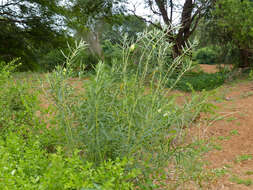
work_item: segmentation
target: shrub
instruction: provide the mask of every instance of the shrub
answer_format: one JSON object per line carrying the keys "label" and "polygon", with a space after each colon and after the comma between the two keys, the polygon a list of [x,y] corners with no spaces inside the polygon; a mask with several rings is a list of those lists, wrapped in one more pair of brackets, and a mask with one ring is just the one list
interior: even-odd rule
{"label": "shrub", "polygon": [[63,64],[65,61],[64,56],[63,58],[62,52],[58,49],[54,49],[52,50],[42,57],[40,61],[39,59],[39,64],[41,68],[41,70],[48,71],[52,71],[55,67],[59,65],[63,65]]}
{"label": "shrub", "polygon": [[6,138],[0,137],[0,189],[10,189],[14,190],[33,189],[49,190],[62,189],[60,190],[69,189],[92,189],[110,190],[118,189],[127,190],[132,189],[133,183],[130,181],[137,176],[138,172],[134,170],[130,172],[126,172],[125,168],[129,161],[125,159],[123,160],[109,161],[101,163],[101,165],[94,169],[92,163],[86,162],[81,159],[77,150],[72,156],[66,156],[59,146],[56,154],[49,154],[42,149],[41,146],[39,137],[34,137],[28,134],[26,139],[16,133],[10,132]]}
{"label": "shrub", "polygon": [[215,64],[217,61],[216,62],[217,54],[212,48],[208,47],[203,47],[205,48],[201,48],[196,51],[193,56],[194,60],[198,62],[200,64]]}
{"label": "shrub", "polygon": [[207,90],[211,90],[216,88],[220,86],[224,83],[228,76],[227,72],[208,73],[200,72],[189,72],[184,75],[181,80],[177,83],[176,88],[180,90],[187,91],[192,91],[192,89],[197,90],[195,91]]}
{"label": "shrub", "polygon": [[[178,76],[170,87],[172,88],[186,71],[191,68],[191,61],[183,55],[175,60],[168,68],[167,72],[163,72],[167,62],[167,52],[173,45],[164,40],[165,34],[160,31],[154,31],[143,33],[134,44],[125,41],[122,48],[122,62],[117,62],[108,68],[104,63],[100,62],[97,66],[95,76],[84,82],[85,93],[77,94],[71,88],[68,84],[69,71],[59,68],[48,78],[54,103],[57,107],[57,116],[59,119],[59,127],[65,131],[66,143],[71,151],[75,146],[82,150],[84,158],[99,164],[105,160],[135,156],[135,167],[140,167],[144,168],[148,165],[158,169],[162,164],[166,164],[172,154],[171,149],[171,143],[173,139],[179,136],[183,127],[189,126],[196,118],[206,105],[206,97],[190,103],[186,107],[177,105],[173,97],[166,97],[165,86],[177,67],[181,65],[182,70],[176,75]],[[131,60],[135,50],[141,52],[138,64],[134,64]],[[189,53],[190,49],[186,49],[184,54]],[[188,114],[197,110],[196,114]],[[154,68],[154,61],[157,62]]]}
{"label": "shrub", "polygon": [[133,179],[140,173],[136,170],[128,170],[129,165],[132,165],[130,160],[123,158],[121,159],[117,158],[113,161],[110,160],[101,162],[99,165],[95,165],[82,159],[82,155],[81,151],[76,150],[71,153],[59,147],[53,151],[48,151],[48,146],[53,145],[55,146],[58,139],[61,135],[59,130],[46,128],[46,123],[35,115],[38,110],[38,103],[36,94],[30,92],[23,80],[19,82],[11,80],[11,67],[9,63],[0,69],[1,88],[0,95],[0,107],[6,109],[0,112],[0,189],[11,189],[15,190],[32,189],[52,190],[59,189],[96,189],[107,190],[122,189],[124,190],[133,189]]}
{"label": "shrub", "polygon": [[112,66],[113,62],[113,60],[117,60],[117,62],[123,61],[122,60],[122,50],[120,46],[121,45],[115,44],[114,44],[110,41],[109,40],[105,40],[103,43],[103,47],[105,63],[111,66]]}
{"label": "shrub", "polygon": [[33,121],[34,110],[36,106],[36,97],[28,91],[28,89],[24,83],[20,81],[13,81],[11,74],[20,64],[14,64],[19,60],[16,59],[9,63],[1,62],[0,67],[0,89],[1,87],[0,96],[0,107],[5,110],[0,112],[0,130],[6,130],[12,127],[13,128],[22,126],[24,124],[32,123]]}

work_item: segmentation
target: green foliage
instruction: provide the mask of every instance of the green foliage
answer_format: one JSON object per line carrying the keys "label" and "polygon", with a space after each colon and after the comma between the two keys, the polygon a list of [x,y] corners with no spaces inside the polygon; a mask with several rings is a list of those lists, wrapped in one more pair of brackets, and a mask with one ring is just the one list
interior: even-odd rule
{"label": "green foliage", "polygon": [[36,98],[32,93],[31,95],[25,85],[21,85],[20,81],[13,81],[11,77],[11,73],[20,65],[15,63],[20,59],[15,59],[9,63],[1,62],[0,71],[0,89],[1,87],[0,96],[0,106],[5,110],[0,112],[0,131],[5,130],[11,127],[20,127],[25,124],[32,125],[35,106]]}
{"label": "green foliage", "polygon": [[57,49],[53,49],[42,57],[41,60],[40,59],[38,63],[41,67],[41,70],[44,71],[50,71],[54,70],[56,66],[63,65],[63,64],[65,61],[64,57],[63,56],[61,51]]}
{"label": "green foliage", "polygon": [[211,12],[212,14],[207,17],[205,21],[205,27],[202,28],[202,36],[199,38],[202,40],[202,44],[206,45],[208,40],[217,47],[219,54],[219,62],[224,63],[234,64],[241,67],[249,67],[252,57],[253,48],[252,44],[253,36],[252,28],[253,24],[253,2],[250,0],[239,1],[235,0],[222,0],[217,2],[215,7]]}
{"label": "green foliage", "polygon": [[214,64],[216,63],[216,59],[217,55],[215,51],[212,48],[206,47],[198,49],[195,53],[194,51],[194,54],[193,59],[199,63],[200,64]]}
{"label": "green foliage", "polygon": [[109,40],[105,40],[103,43],[103,49],[104,53],[105,63],[111,66],[112,66],[112,65],[114,61],[118,62],[122,61],[122,50],[119,44],[114,44]]}
{"label": "green foliage", "polygon": [[[65,66],[59,66],[51,73],[47,75],[47,83],[41,89],[48,99],[46,103],[51,104],[48,109],[39,106],[38,97],[35,88],[27,88],[28,84],[21,80],[16,81],[5,78],[0,90],[0,106],[6,107],[6,111],[2,113],[0,123],[0,188],[14,189],[132,189],[137,186],[143,189],[155,189],[160,187],[155,182],[153,176],[161,180],[166,179],[167,175],[162,168],[168,166],[168,161],[175,157],[180,159],[177,164],[182,164],[184,156],[184,147],[178,151],[174,149],[175,141],[180,142],[183,129],[191,125],[199,116],[201,112],[212,112],[212,105],[207,103],[208,93],[200,94],[196,93],[182,105],[176,105],[174,96],[167,96],[168,92],[165,88],[172,76],[177,76],[169,88],[173,88],[185,72],[191,68],[192,63],[186,55],[191,51],[191,47],[184,50],[184,54],[173,61],[170,65],[166,65],[169,50],[173,46],[165,40],[165,34],[157,29],[140,35],[135,43],[125,41],[122,48],[121,61],[115,61],[111,67],[101,62],[96,66],[95,75],[82,82],[84,89],[75,90],[71,84],[72,77],[76,74],[76,64],[80,54],[87,45],[82,41],[69,51],[65,58]],[[193,169],[197,173],[192,179],[199,181],[203,180],[200,169],[201,165],[196,166],[192,165],[189,170]],[[174,73],[178,65],[182,65],[182,71]],[[139,55],[138,65],[131,61]],[[164,67],[169,69],[165,72]],[[46,98],[42,95],[41,99]]]}
{"label": "green foliage", "polygon": [[251,186],[253,183],[253,181],[250,179],[242,179],[237,176],[234,176],[229,179],[230,181],[238,184],[242,184],[246,186]]}
{"label": "green foliage", "polygon": [[252,155],[246,155],[248,154],[244,155],[241,155],[236,157],[235,162],[238,163],[249,160],[252,160]]}
{"label": "green foliage", "polygon": [[238,43],[239,47],[244,47],[249,48],[251,44],[250,44],[253,37],[253,5],[251,1],[247,0],[246,0],[239,2],[235,0],[222,0],[224,1],[219,1],[216,7],[215,13],[218,18],[218,26],[224,28],[226,32],[230,34],[233,42]]}
{"label": "green foliage", "polygon": [[[172,144],[176,138],[180,139],[182,129],[190,125],[194,122],[201,112],[209,112],[211,109],[207,103],[208,94],[202,96],[195,94],[185,105],[181,106],[177,105],[174,97],[166,97],[165,85],[174,72],[176,67],[180,64],[184,65],[175,82],[171,87],[178,81],[183,73],[191,67],[191,62],[185,62],[184,56],[175,60],[170,66],[166,73],[163,69],[167,60],[167,52],[171,48],[171,44],[164,40],[164,33],[156,30],[141,34],[136,43],[130,43],[126,40],[122,49],[121,62],[116,62],[110,67],[101,62],[97,65],[94,76],[83,82],[84,89],[84,93],[77,94],[71,87],[68,82],[71,72],[59,67],[55,72],[48,76],[48,81],[50,85],[50,93],[49,95],[56,106],[57,125],[59,129],[65,135],[64,142],[58,142],[64,144],[66,148],[69,152],[76,148],[81,149],[84,158],[99,165],[105,160],[128,157],[134,157],[135,161],[133,167],[141,168],[143,176],[139,182],[146,183],[153,172],[160,170],[169,159],[173,157]],[[133,55],[137,52],[141,52],[138,65],[132,62]],[[186,54],[191,50],[187,49]]]}
{"label": "green foliage", "polygon": [[60,146],[55,154],[48,154],[42,149],[39,137],[34,137],[30,134],[28,134],[26,139],[16,133],[9,133],[6,138],[0,137],[0,189],[7,189],[17,190],[30,189],[43,189],[47,190],[64,189],[92,189],[111,190],[118,189],[127,190],[132,189],[133,185],[129,180],[134,178],[139,173],[136,171],[128,172],[124,169],[129,162],[126,160],[106,161],[96,168],[93,168],[92,163],[85,162],[80,159],[79,152],[78,150],[71,156],[66,156]]}
{"label": "green foliage", "polygon": [[227,78],[227,74],[223,72],[212,73],[196,72],[188,72],[190,73],[186,73],[178,83],[175,88],[180,90],[187,91],[191,91],[191,88],[197,91],[206,90],[211,90],[216,88],[220,86],[224,83]]}
{"label": "green foliage", "polygon": [[[126,190],[133,189],[133,184],[132,180],[140,173],[136,170],[125,170],[132,162],[126,158],[104,161],[98,166],[83,160],[81,151],[77,150],[67,154],[64,148],[57,147],[56,150],[50,151],[48,145],[54,145],[55,139],[61,137],[57,133],[62,132],[56,129],[48,129],[44,120],[43,122],[43,110],[39,109],[36,93],[31,93],[26,83],[23,81],[18,82],[11,79],[11,72],[14,68],[12,62],[1,67],[0,74],[0,78],[2,79],[0,95],[0,107],[6,110],[0,112],[0,189],[11,189],[15,190],[32,189],[97,189],[105,190],[109,189],[113,190],[120,189]],[[36,116],[40,113],[40,118]],[[4,78],[1,76],[9,76]]]}
{"label": "green foliage", "polygon": [[11,61],[12,62],[6,63],[5,61],[1,61],[0,59],[0,86],[4,84],[10,76],[10,74],[16,70],[16,68],[20,66],[22,64],[20,63],[15,63],[17,62],[21,59],[17,58]]}
{"label": "green foliage", "polygon": [[[5,1],[1,3],[0,8],[2,10],[0,13],[0,58],[8,62],[17,57],[21,57],[23,64],[18,70],[39,70],[40,68],[38,62],[40,62],[43,56],[53,50],[59,48],[64,48],[66,45],[66,41],[69,37],[66,34],[62,26],[64,26],[63,17],[63,9],[58,5],[59,1],[57,0],[46,1],[28,0],[14,0],[10,1]],[[43,65],[41,65],[42,69]]]}

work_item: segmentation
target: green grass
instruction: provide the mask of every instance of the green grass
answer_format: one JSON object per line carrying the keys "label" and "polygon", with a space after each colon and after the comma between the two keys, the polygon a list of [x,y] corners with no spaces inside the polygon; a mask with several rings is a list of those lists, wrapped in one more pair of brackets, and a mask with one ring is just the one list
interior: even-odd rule
{"label": "green grass", "polygon": [[237,176],[234,176],[229,179],[230,181],[238,184],[242,184],[246,186],[251,186],[253,182],[251,179],[242,179]]}
{"label": "green grass", "polygon": [[238,130],[235,129],[230,131],[230,135],[239,135],[239,134]]}
{"label": "green grass", "polygon": [[248,171],[244,173],[247,175],[253,175],[253,171]]}
{"label": "green grass", "polygon": [[207,90],[212,90],[219,87],[224,84],[226,78],[226,74],[220,72],[214,73],[196,72],[187,72],[177,84],[175,88],[179,90],[186,91],[192,91],[191,86],[194,90],[198,91]]}
{"label": "green grass", "polygon": [[228,136],[226,137],[222,136],[218,136],[217,139],[220,140],[228,140],[232,137]]}
{"label": "green grass", "polygon": [[231,122],[237,120],[239,118],[233,117],[229,117],[225,119],[227,120],[225,121]]}
{"label": "green grass", "polygon": [[252,160],[252,155],[250,155],[244,154],[246,155],[241,155],[236,157],[235,162],[238,163],[249,160]]}

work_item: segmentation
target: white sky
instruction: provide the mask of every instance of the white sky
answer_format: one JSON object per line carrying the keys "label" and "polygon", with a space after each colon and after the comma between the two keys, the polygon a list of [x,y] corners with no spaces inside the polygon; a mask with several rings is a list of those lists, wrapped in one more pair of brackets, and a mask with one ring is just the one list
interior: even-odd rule
{"label": "white sky", "polygon": [[[130,10],[134,10],[135,7],[136,9],[136,14],[140,16],[144,16],[144,17],[148,15],[153,15],[152,11],[148,8],[145,8],[145,5],[144,0],[127,0],[128,4],[129,3],[128,7]],[[173,18],[173,22],[174,24],[178,24],[180,19],[180,11],[177,10],[177,12],[174,12]],[[159,22],[163,22],[161,17],[154,15],[151,20],[153,21],[158,20]],[[175,4],[177,4],[182,6],[185,1],[186,0],[174,0]]]}
{"label": "white sky", "polygon": [[[136,14],[143,17],[147,18],[147,15],[152,15],[151,21],[156,21],[163,22],[161,17],[155,15],[154,16],[152,12],[149,8],[145,8],[145,4],[144,1],[146,0],[127,0],[128,4],[129,3],[127,7],[131,10],[134,10],[135,7],[136,11]],[[173,24],[178,24],[180,19],[180,15],[179,12],[174,12],[173,20],[174,20]],[[183,4],[185,0],[174,0],[174,2],[178,4],[183,5]],[[11,0],[0,0],[0,4],[2,4],[2,5]],[[67,0],[62,0],[65,1],[69,1]]]}

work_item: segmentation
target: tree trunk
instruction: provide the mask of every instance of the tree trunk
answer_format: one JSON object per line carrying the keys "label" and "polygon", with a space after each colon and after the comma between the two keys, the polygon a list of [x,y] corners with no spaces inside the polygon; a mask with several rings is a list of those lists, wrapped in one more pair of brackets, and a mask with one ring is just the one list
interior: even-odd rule
{"label": "tree trunk", "polygon": [[245,49],[240,49],[240,55],[241,61],[239,65],[240,68],[246,68],[250,66],[249,57],[249,52]]}

